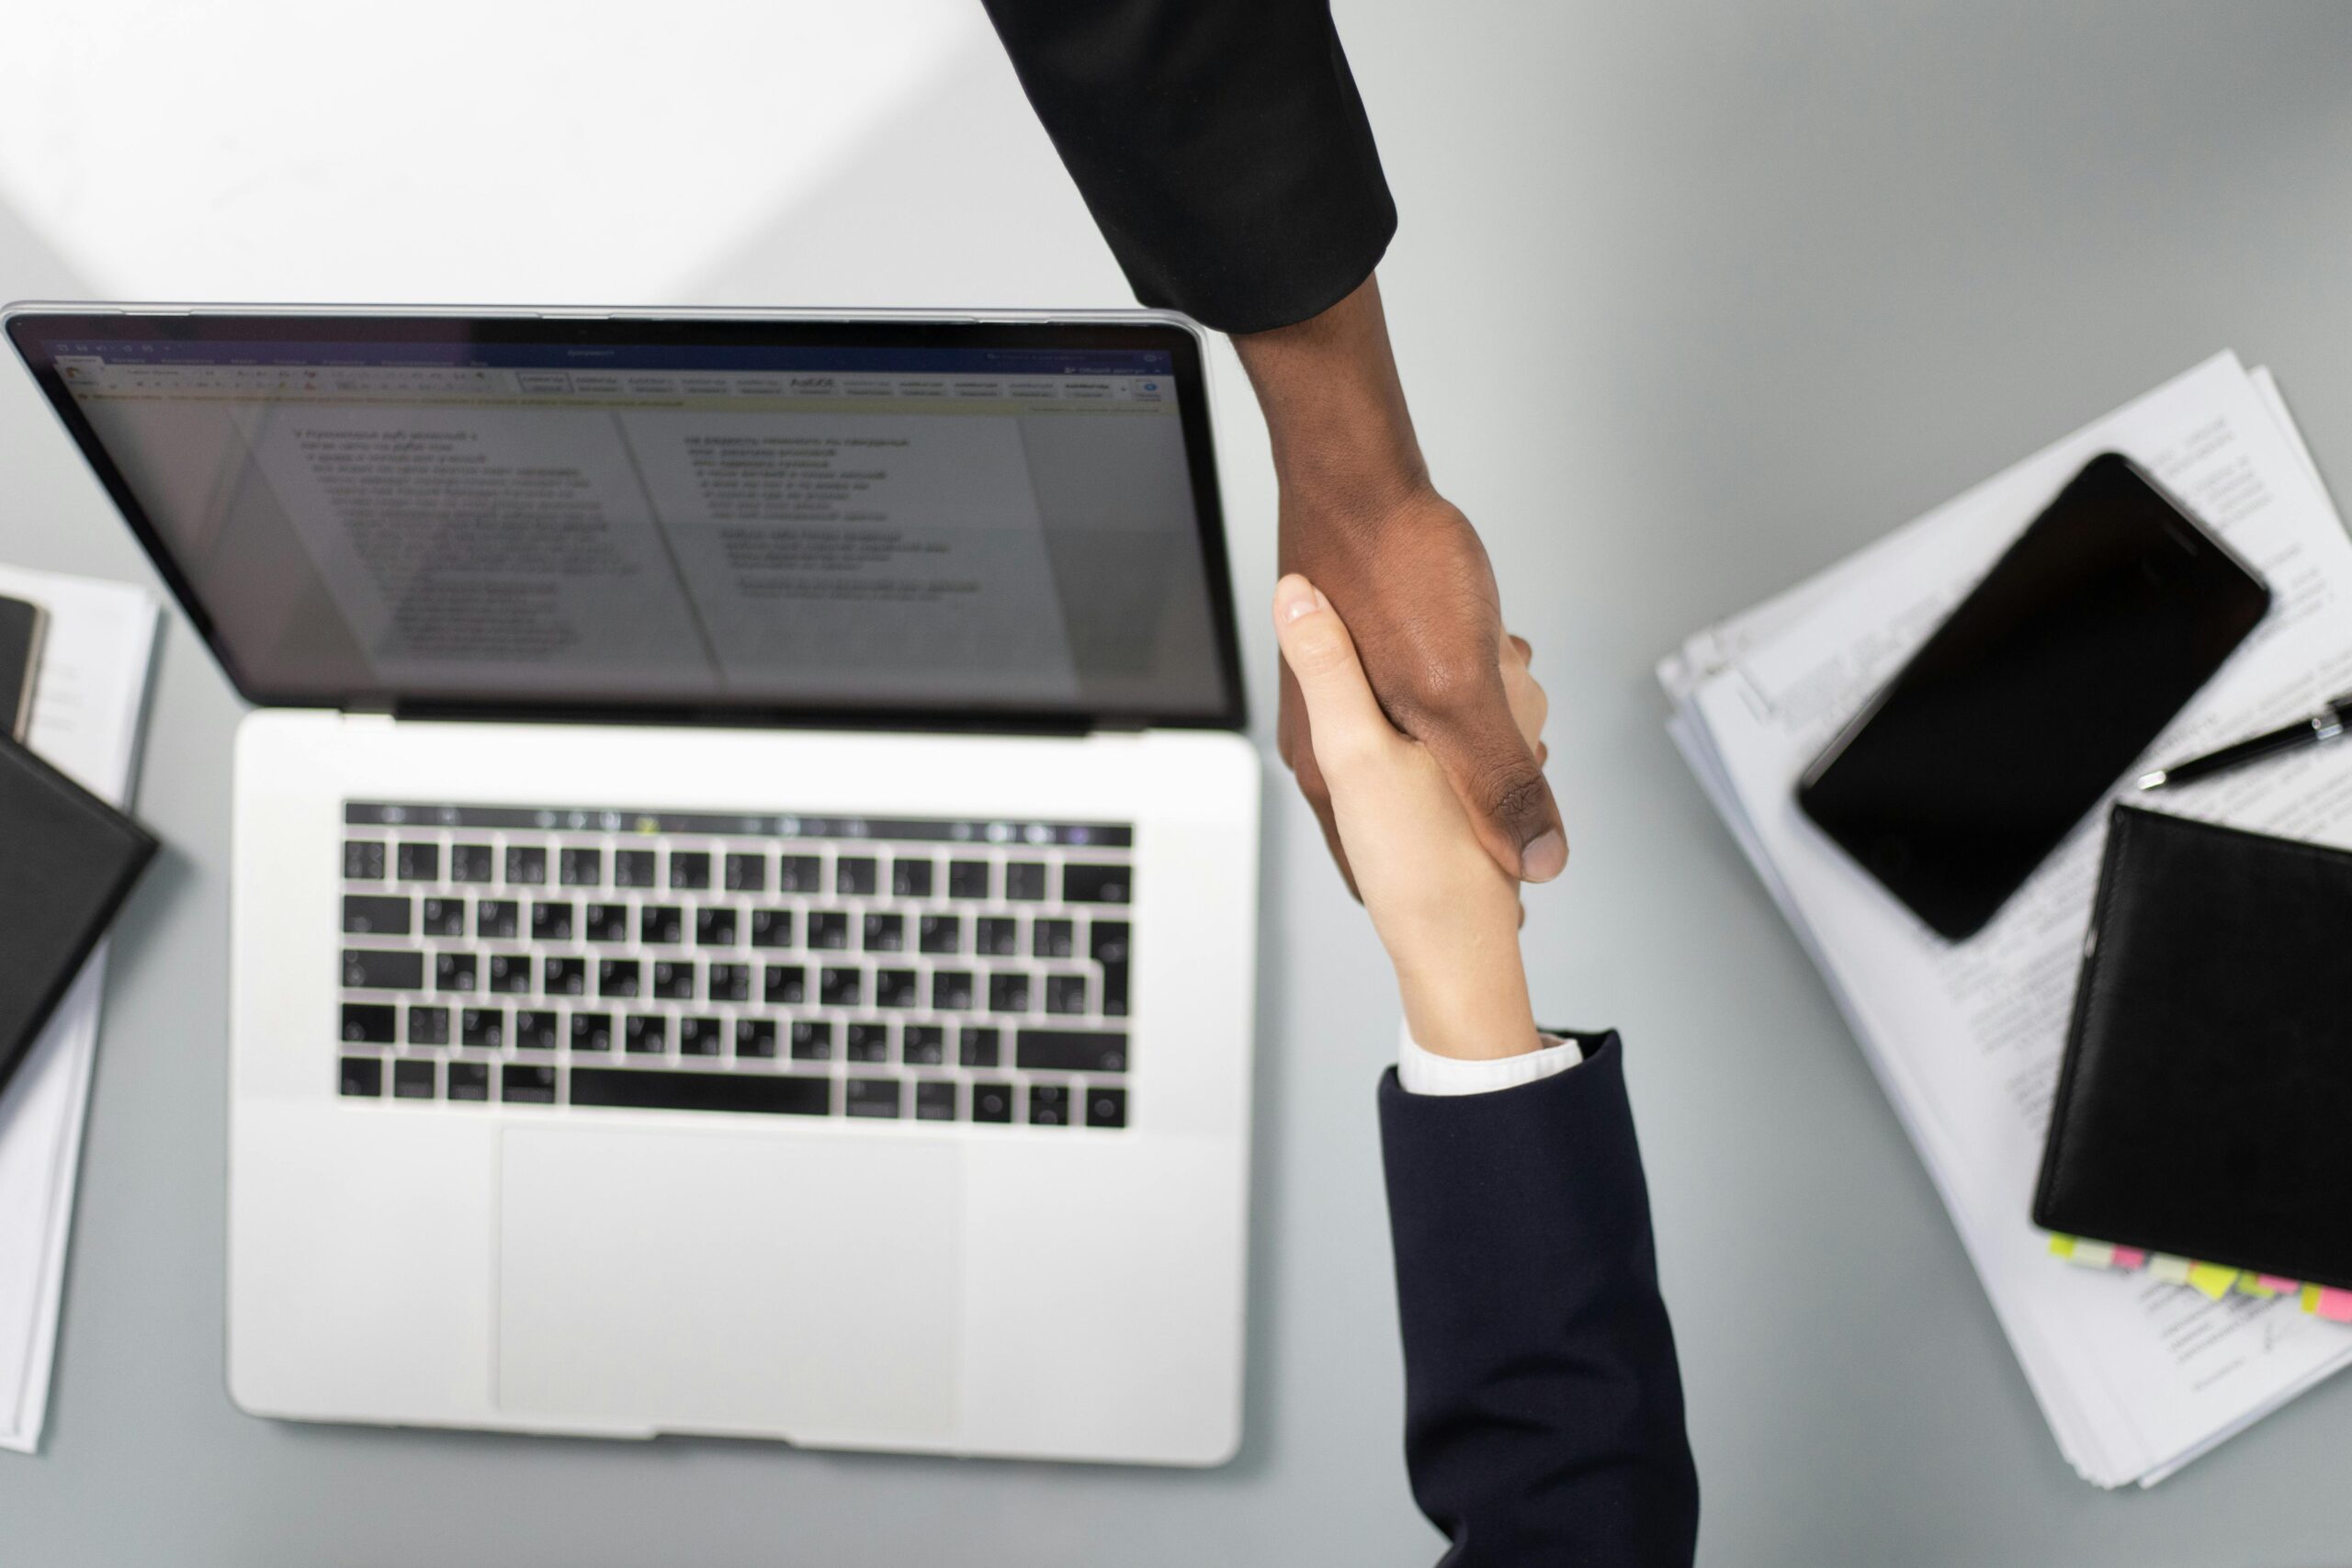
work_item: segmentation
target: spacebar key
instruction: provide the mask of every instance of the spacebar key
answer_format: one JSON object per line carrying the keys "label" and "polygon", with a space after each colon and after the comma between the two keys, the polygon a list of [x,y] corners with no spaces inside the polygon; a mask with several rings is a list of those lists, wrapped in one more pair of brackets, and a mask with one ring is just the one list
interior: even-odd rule
{"label": "spacebar key", "polygon": [[707,1073],[574,1066],[570,1070],[570,1100],[572,1105],[657,1110],[703,1111],[824,1116],[831,1111],[830,1077],[755,1073]]}

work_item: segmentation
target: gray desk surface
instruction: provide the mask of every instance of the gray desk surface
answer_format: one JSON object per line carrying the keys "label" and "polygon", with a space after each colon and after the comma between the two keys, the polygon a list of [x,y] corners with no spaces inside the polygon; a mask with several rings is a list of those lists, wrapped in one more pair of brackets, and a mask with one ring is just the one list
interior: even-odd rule
{"label": "gray desk surface", "polygon": [[[1816,979],[1664,739],[1650,661],[1689,630],[1781,587],[2222,345],[2276,367],[2324,468],[2352,460],[2352,99],[2344,87],[2352,12],[2321,6],[1671,7],[1396,4],[1340,8],[1407,224],[1383,272],[1410,390],[1440,481],[1481,524],[1554,697],[1553,765],[1576,850],[1566,885],[1532,899],[1527,938],[1542,1014],[1624,1029],[1705,1495],[1702,1553],[1713,1563],[2317,1562],[2352,1541],[2352,1385],[2323,1388],[2153,1494],[2100,1495],[2064,1467],[1924,1175]],[[240,705],[176,617],[162,654],[139,807],[171,843],[117,942],[47,1450],[0,1461],[1,1557],[26,1563],[1427,1562],[1436,1542],[1408,1500],[1398,1448],[1400,1387],[1371,1094],[1394,1019],[1378,952],[1278,776],[1266,843],[1248,1444],[1227,1469],[1175,1473],[807,1454],[743,1442],[619,1444],[287,1426],[243,1416],[222,1393],[224,970],[230,744]],[[1124,290],[997,56],[977,43],[940,88],[730,255],[680,265],[697,302],[1120,304]],[[0,378],[0,559],[133,578],[148,573],[60,434],[14,372]],[[1266,712],[1272,492],[1261,429],[1228,355],[1216,389],[1253,680]],[[77,293],[75,278],[22,226],[0,213],[0,296]]]}

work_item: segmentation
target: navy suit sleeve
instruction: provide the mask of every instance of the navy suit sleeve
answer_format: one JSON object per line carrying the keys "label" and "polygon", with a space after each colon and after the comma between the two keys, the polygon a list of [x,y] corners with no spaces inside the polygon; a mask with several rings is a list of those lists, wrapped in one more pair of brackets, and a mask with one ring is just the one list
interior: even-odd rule
{"label": "navy suit sleeve", "polygon": [[1140,300],[1182,310],[1217,330],[1245,333],[1303,321],[1346,297],[1374,271],[1397,222],[1366,117],[1325,0],[983,0],[1024,90]]}
{"label": "navy suit sleeve", "polygon": [[1446,1568],[1490,1568],[1503,1564],[1688,1564],[1694,1551],[1698,1502],[1670,1324],[1658,1288],[1644,1175],[1622,1074],[1622,1046],[1614,1034],[1583,1038],[1583,1063],[1522,1087],[1454,1098],[1408,1094],[1391,1069],[1381,1083],[1380,1110],[1407,1375],[1407,1458],[1416,1500],[1453,1543]]}

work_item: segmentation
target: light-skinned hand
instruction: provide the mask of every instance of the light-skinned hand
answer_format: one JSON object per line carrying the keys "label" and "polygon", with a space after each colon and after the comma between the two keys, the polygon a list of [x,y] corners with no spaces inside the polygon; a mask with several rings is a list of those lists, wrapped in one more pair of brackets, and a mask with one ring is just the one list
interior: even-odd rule
{"label": "light-skinned hand", "polygon": [[[1277,584],[1273,611],[1282,653],[1313,729],[1316,759],[1329,793],[1334,828],[1359,894],[1396,970],[1408,1024],[1421,1047],[1441,1055],[1474,1058],[1514,1055],[1538,1047],[1519,945],[1521,884],[1498,866],[1437,756],[1389,722],[1367,679],[1347,627],[1326,596],[1304,577],[1291,573]],[[1503,638],[1497,656],[1513,721],[1531,755],[1542,761],[1546,697],[1528,671],[1529,646],[1518,637]]]}

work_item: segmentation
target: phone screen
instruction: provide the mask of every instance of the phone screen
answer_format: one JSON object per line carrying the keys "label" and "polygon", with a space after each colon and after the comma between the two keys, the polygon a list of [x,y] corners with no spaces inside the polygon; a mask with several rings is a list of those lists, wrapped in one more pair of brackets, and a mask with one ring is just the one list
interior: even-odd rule
{"label": "phone screen", "polygon": [[2007,552],[1920,649],[1811,766],[1797,788],[1801,809],[1931,928],[1955,941],[1980,930],[2081,818],[2097,804],[2267,612],[2270,593],[2262,581],[2124,457],[2110,453],[2093,458]]}

